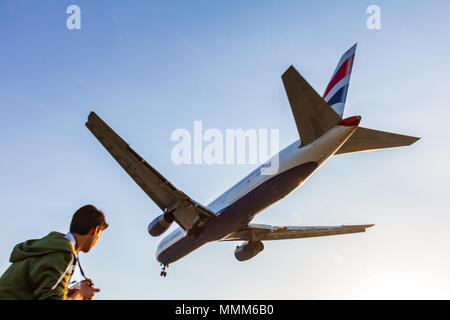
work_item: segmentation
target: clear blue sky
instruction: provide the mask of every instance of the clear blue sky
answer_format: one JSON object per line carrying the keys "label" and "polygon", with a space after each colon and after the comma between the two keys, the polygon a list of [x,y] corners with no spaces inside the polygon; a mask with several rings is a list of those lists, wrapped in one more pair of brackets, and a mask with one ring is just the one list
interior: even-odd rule
{"label": "clear blue sky", "polygon": [[[101,299],[281,299],[450,298],[449,207],[448,203],[449,117],[449,1],[136,1],[35,1],[3,0],[0,4],[0,105],[1,111],[0,204],[0,273],[7,269],[10,252],[16,243],[43,236],[52,230],[67,232],[73,212],[89,202],[104,210],[110,226],[91,253],[81,256],[85,271],[103,291],[95,297]],[[234,243],[209,244],[170,266],[167,278],[160,278],[155,253],[159,239],[149,237],[146,225],[161,211],[136,185],[84,126],[91,107],[137,151],[178,188],[205,205],[255,168],[250,165],[175,165],[170,161],[171,133],[178,128],[193,130],[194,120],[202,120],[204,128],[253,128],[280,129],[280,148],[299,138],[280,77],[291,63],[322,94],[341,54],[357,41],[358,45],[344,116],[362,115],[362,126],[423,137],[411,147],[334,157],[300,189],[256,217],[254,222],[281,225],[328,225],[376,223],[367,233],[351,235],[265,243],[265,251],[248,262],[240,263],[233,257]],[[366,29],[366,8],[373,3],[381,7],[381,30]],[[66,29],[66,8],[73,3],[81,8],[81,30]]]}

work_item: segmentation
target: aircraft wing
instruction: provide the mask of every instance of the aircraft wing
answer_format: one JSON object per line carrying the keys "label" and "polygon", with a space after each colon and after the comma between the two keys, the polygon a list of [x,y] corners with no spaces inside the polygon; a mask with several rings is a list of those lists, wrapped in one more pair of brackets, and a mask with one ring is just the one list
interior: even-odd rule
{"label": "aircraft wing", "polygon": [[247,227],[239,231],[232,233],[219,241],[255,241],[274,240],[293,239],[315,237],[336,235],[354,233],[365,232],[367,228],[374,226],[374,224],[362,225],[323,226],[275,226],[259,224],[249,224]]}
{"label": "aircraft wing", "polygon": [[150,198],[165,212],[169,211],[173,212],[175,220],[184,230],[189,231],[195,226],[200,228],[208,219],[216,217],[214,213],[186,195],[175,187],[155,169],[151,166],[141,157],[96,114],[92,111],[89,115],[86,124],[87,127],[113,157]]}

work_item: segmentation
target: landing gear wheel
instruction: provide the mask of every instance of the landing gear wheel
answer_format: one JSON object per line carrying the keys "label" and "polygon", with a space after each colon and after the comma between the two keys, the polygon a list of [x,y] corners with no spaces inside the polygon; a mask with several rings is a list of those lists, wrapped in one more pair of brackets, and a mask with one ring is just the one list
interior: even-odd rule
{"label": "landing gear wheel", "polygon": [[167,266],[168,269],[168,265],[164,265],[160,274],[160,276],[166,277],[167,276],[167,272],[165,270]]}

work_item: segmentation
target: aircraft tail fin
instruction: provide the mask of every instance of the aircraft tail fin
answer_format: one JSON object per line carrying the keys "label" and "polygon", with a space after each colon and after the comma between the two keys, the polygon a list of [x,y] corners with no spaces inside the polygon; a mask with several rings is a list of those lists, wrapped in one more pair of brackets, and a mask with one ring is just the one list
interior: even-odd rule
{"label": "aircraft tail fin", "polygon": [[339,62],[324,93],[322,97],[340,116],[342,118],[344,110],[345,104],[353,64],[357,43],[344,53]]}
{"label": "aircraft tail fin", "polygon": [[404,146],[410,145],[420,139],[420,138],[387,132],[370,129],[361,127],[358,127],[352,135],[341,147],[334,155],[341,154],[350,153],[380,149]]}

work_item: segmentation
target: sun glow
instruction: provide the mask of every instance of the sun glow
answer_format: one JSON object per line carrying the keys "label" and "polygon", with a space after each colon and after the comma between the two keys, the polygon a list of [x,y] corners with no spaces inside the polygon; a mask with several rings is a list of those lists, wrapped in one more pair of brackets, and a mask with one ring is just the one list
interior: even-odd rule
{"label": "sun glow", "polygon": [[366,299],[447,299],[450,291],[441,284],[442,282],[430,275],[425,275],[420,273],[408,271],[407,270],[400,272],[384,272],[380,267],[371,265],[367,268],[368,276],[366,284],[363,287],[361,291],[361,298]]}

